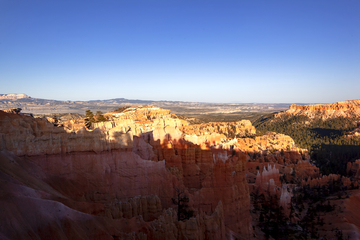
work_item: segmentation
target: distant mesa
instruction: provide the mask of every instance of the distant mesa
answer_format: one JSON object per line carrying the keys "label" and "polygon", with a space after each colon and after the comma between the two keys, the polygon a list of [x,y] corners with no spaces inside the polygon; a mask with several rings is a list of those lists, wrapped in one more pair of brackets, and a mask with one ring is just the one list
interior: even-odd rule
{"label": "distant mesa", "polygon": [[0,99],[16,100],[18,99],[27,98],[31,98],[31,97],[25,94],[0,94]]}

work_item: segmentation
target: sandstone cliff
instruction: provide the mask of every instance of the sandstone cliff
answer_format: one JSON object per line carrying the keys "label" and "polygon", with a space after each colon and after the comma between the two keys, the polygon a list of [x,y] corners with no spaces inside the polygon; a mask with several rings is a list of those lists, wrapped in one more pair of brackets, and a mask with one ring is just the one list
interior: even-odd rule
{"label": "sandstone cliff", "polygon": [[1,239],[125,239],[225,239],[226,230],[224,223],[223,203],[219,202],[211,214],[200,213],[186,221],[178,221],[176,212],[173,208],[162,209],[160,198],[154,195],[146,195],[139,197],[129,198],[122,201],[110,201],[90,200],[77,201],[71,196],[75,193],[62,194],[56,190],[60,183],[52,182],[53,187],[47,183],[47,179],[41,179],[34,171],[35,165],[25,159],[19,158],[4,150],[0,154],[0,198],[2,214],[0,218],[0,227]]}
{"label": "sandstone cliff", "polygon": [[294,104],[290,106],[290,109],[284,112],[280,112],[274,116],[278,117],[285,115],[289,115],[293,116],[298,115],[304,115],[310,118],[320,118],[325,119],[339,117],[360,117],[360,100],[351,100],[329,104],[305,105],[298,105]]}
{"label": "sandstone cliff", "polygon": [[[16,184],[16,188],[3,187],[2,202],[11,209],[1,216],[1,220],[4,225],[0,232],[4,238],[14,238],[29,239],[33,237],[44,239],[53,234],[59,239],[73,238],[84,239],[229,239],[240,234],[251,240],[252,234],[249,192],[246,180],[246,159],[240,153],[235,155],[226,150],[211,148],[204,148],[184,140],[180,127],[186,126],[188,123],[173,116],[169,111],[152,107],[128,108],[119,115],[112,113],[109,121],[93,124],[90,130],[86,129],[81,121],[71,120],[62,127],[56,127],[47,120],[0,112],[0,148],[8,167],[2,169],[1,174],[5,180],[1,182],[5,186]],[[178,221],[176,206],[172,202],[177,190],[183,191],[189,198],[189,206],[194,212],[193,217],[185,221]],[[32,204],[32,208],[20,207],[27,201]],[[32,216],[40,220],[35,222],[31,221]],[[49,208],[53,209],[48,216],[46,212]],[[15,197],[6,198],[9,194]],[[10,225],[17,226],[10,229]]]}

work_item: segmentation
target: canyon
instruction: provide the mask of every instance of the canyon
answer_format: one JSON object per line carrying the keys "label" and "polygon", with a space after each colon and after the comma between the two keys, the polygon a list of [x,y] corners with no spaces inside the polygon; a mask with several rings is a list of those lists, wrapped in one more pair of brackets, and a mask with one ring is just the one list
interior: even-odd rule
{"label": "canyon", "polygon": [[[322,175],[310,156],[308,150],[299,147],[291,137],[271,131],[259,136],[249,120],[242,120],[234,122],[215,122],[194,124],[166,109],[147,105],[141,106],[124,107],[104,114],[105,120],[89,122],[86,118],[63,120],[60,125],[50,118],[36,118],[11,111],[0,111],[0,168],[1,202],[0,235],[2,239],[216,239],[266,239],[268,226],[263,222],[264,214],[263,209],[275,206],[281,209],[290,226],[300,224],[311,210],[307,203],[305,213],[295,199],[301,199],[309,192],[318,196],[317,191],[336,182],[344,191],[348,188],[350,196],[347,201],[328,199],[345,209],[333,214],[342,214],[343,220],[336,222],[350,239],[356,239],[359,233],[356,214],[350,211],[358,200],[359,160],[347,165],[348,176],[332,175]],[[331,224],[332,215],[324,214],[325,224],[321,229],[322,236],[336,237]],[[318,107],[304,106],[297,108],[292,105],[289,112],[306,110],[318,113]],[[351,113],[357,113],[356,106],[348,108]],[[295,230],[294,236],[302,232]]]}
{"label": "canyon", "polygon": [[[1,234],[8,239],[27,239],[36,236],[43,238],[53,233],[60,239],[75,238],[90,239],[228,239],[239,235],[248,238],[253,236],[249,211],[250,200],[245,173],[246,162],[239,154],[231,155],[226,150],[209,148],[205,145],[200,146],[184,140],[179,128],[187,125],[185,121],[175,118],[168,111],[154,107],[148,108],[135,107],[127,109],[121,117],[114,114],[110,121],[93,124],[92,129],[78,128],[69,122],[66,127],[56,127],[46,119],[1,112],[0,117],[2,176],[2,205],[7,211],[2,214]],[[186,221],[179,221],[177,217],[178,213],[173,200],[182,195],[189,199],[187,206],[194,214]]]}

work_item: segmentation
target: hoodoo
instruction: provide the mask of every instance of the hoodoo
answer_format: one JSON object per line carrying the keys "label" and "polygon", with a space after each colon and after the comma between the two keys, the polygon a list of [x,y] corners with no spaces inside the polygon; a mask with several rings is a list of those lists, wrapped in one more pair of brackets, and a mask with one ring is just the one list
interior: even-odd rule
{"label": "hoodoo", "polygon": [[[0,110],[0,198],[2,209],[0,220],[0,237],[6,239],[50,239],[172,239],[176,240],[195,239],[266,239],[267,234],[284,239],[289,236],[298,237],[309,235],[298,230],[299,225],[307,228],[308,218],[315,208],[332,212],[331,197],[326,204],[322,196],[333,194],[337,191],[341,197],[343,191],[358,189],[359,170],[358,161],[347,164],[347,177],[336,174],[323,175],[311,159],[307,149],[300,148],[290,136],[269,131],[262,135],[257,135],[254,126],[247,120],[232,122],[214,122],[194,125],[164,109],[152,106],[120,108],[96,117],[89,110],[86,119],[63,120],[59,123],[49,118],[38,118]],[[322,226],[326,216],[311,224],[322,227],[321,236],[338,236],[330,224]],[[356,106],[345,110],[356,114]],[[293,231],[286,233],[279,233],[280,228]],[[352,237],[358,234],[348,231],[347,236]],[[346,204],[354,202],[356,198],[352,196]],[[337,224],[342,224],[351,225],[339,220]]]}

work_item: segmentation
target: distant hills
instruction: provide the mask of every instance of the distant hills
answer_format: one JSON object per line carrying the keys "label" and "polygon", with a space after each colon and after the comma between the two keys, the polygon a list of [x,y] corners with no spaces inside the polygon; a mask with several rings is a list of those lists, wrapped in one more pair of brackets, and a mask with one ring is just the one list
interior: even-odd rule
{"label": "distant hills", "polygon": [[0,109],[17,108],[22,108],[22,111],[35,114],[66,113],[73,113],[84,114],[86,110],[108,112],[123,106],[139,106],[150,105],[172,110],[171,111],[176,114],[192,115],[203,114],[215,114],[217,115],[228,114],[259,113],[267,113],[287,110],[291,104],[263,104],[255,103],[239,104],[231,103],[227,104],[223,103],[210,103],[194,102],[172,101],[133,100],[131,99],[119,98],[104,100],[78,101],[61,101],[37,98],[33,98],[25,94],[0,94]]}

